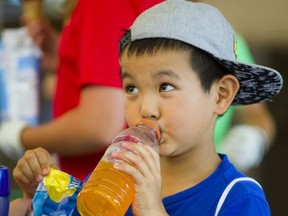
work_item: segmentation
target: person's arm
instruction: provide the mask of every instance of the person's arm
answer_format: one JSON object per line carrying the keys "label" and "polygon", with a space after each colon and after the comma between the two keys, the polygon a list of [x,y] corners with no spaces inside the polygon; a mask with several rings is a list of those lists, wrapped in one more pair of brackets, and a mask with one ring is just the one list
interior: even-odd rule
{"label": "person's arm", "polygon": [[240,107],[235,109],[235,121],[239,124],[245,124],[258,127],[262,129],[265,137],[266,143],[267,144],[266,149],[270,148],[274,140],[276,132],[276,125],[275,121],[266,104],[264,103],[261,103],[257,104]]}
{"label": "person's arm", "polygon": [[16,200],[11,201],[9,208],[9,216],[25,216],[30,215],[30,214],[32,211],[31,203],[31,199],[20,198],[14,199]]}
{"label": "person's arm", "polygon": [[69,156],[95,152],[105,147],[111,142],[113,138],[125,125],[124,114],[124,110],[122,90],[118,88],[95,86],[90,86],[84,87],[81,93],[80,102],[78,106],[68,111],[64,114],[51,122],[34,127],[24,127],[23,122],[10,122],[0,125],[0,146],[2,151],[12,158],[17,159],[22,155],[25,149],[33,149],[37,147],[42,147],[46,149],[51,153],[55,152],[61,155]]}
{"label": "person's arm", "polygon": [[36,127],[27,128],[22,131],[21,140],[26,149],[32,149],[38,147],[42,147],[46,149],[50,152],[56,152],[62,155],[78,155],[84,153],[88,153],[99,150],[109,144],[113,138],[125,125],[124,116],[124,109],[122,91],[121,89],[109,87],[100,87],[90,86],[84,88],[81,92],[81,97],[80,104],[75,108],[69,111],[53,121],[49,123]]}
{"label": "person's arm", "polygon": [[240,107],[236,107],[234,112],[234,124],[229,130],[226,136],[221,144],[222,151],[227,154],[236,167],[243,171],[246,171],[250,169],[259,165],[264,155],[269,149],[273,143],[274,138],[276,129],[275,122],[271,114],[265,104],[257,104]]}

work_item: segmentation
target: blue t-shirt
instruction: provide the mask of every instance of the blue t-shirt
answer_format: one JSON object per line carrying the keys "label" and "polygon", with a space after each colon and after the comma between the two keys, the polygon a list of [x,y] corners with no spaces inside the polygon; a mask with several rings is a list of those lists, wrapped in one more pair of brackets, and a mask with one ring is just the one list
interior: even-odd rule
{"label": "blue t-shirt", "polygon": [[[173,195],[164,198],[163,201],[167,213],[172,216],[184,216],[189,215],[198,216],[214,216],[218,202],[223,192],[229,183],[236,178],[245,176],[236,169],[229,161],[226,155],[218,155],[221,157],[222,161],[216,170],[206,179],[195,186]],[[233,186],[226,199],[219,213],[219,216],[228,215],[226,216],[236,215],[247,216],[270,215],[270,210],[263,191],[256,183],[249,181],[240,181]],[[131,205],[125,215],[126,216],[132,215]]]}

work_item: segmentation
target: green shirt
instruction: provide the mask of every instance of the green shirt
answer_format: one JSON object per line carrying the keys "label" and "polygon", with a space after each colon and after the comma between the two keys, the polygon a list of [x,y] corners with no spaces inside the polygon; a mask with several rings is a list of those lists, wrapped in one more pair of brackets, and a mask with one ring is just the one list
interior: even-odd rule
{"label": "green shirt", "polygon": [[[231,126],[232,121],[235,109],[237,109],[236,107],[232,106],[230,106],[226,113],[221,117],[219,117],[216,123],[216,124],[214,132],[214,141],[217,152],[221,152],[221,148],[220,144],[226,135],[228,131]],[[236,36],[237,56],[237,60],[242,61],[248,63],[254,63],[254,60],[251,53],[250,52],[248,45],[244,38],[238,32]]]}

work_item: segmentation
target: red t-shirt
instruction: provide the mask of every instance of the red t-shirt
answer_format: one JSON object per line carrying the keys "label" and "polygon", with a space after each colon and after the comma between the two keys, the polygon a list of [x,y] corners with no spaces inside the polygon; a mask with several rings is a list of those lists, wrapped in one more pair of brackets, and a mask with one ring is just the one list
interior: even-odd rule
{"label": "red t-shirt", "polygon": [[[128,29],[138,15],[146,9],[164,0],[119,0],[113,1],[79,0],[68,24],[63,30],[60,42],[59,51],[59,56],[58,79],[57,83],[53,109],[54,119],[68,111],[78,106],[81,88],[86,85],[97,85],[121,88],[120,70],[118,60],[118,43],[124,31]],[[80,179],[84,179],[88,173],[92,171],[104,153],[104,149],[96,153],[84,156],[70,157],[59,156],[60,167],[62,170]]]}

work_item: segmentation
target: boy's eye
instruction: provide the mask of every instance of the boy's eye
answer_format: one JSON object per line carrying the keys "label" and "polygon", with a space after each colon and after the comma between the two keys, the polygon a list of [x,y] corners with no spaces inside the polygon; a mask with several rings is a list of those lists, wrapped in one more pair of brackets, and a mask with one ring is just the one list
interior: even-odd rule
{"label": "boy's eye", "polygon": [[166,91],[166,92],[174,90],[176,88],[172,85],[167,83],[164,83],[160,85],[160,91]]}
{"label": "boy's eye", "polygon": [[140,91],[134,86],[128,85],[130,86],[126,86],[125,88],[125,92],[129,94],[136,94]]}

